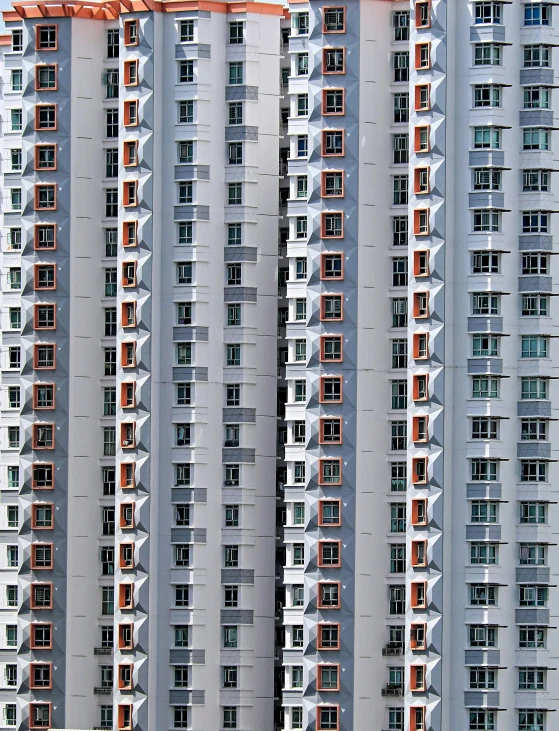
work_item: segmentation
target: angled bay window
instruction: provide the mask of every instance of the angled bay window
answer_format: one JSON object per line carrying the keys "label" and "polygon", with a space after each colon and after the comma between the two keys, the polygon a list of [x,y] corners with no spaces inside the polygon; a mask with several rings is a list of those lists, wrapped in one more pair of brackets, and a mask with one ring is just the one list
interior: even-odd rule
{"label": "angled bay window", "polygon": [[319,462],[319,472],[318,476],[320,485],[342,485],[342,463],[340,458],[334,459],[321,459]]}
{"label": "angled bay window", "polygon": [[35,130],[50,130],[52,131],[57,129],[57,104],[38,104],[35,108]]}
{"label": "angled bay window", "polygon": [[55,64],[49,65],[39,64],[35,66],[35,89],[43,91],[48,90],[57,90],[57,65]]}
{"label": "angled bay window", "polygon": [[35,210],[56,210],[57,206],[56,197],[56,185],[52,184],[37,184],[34,188],[34,204]]}

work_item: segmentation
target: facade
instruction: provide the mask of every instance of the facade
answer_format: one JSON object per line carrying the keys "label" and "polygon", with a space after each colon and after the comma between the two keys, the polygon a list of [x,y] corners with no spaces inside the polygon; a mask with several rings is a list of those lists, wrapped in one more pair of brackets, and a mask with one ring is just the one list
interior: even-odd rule
{"label": "facade", "polygon": [[0,506],[0,727],[292,731],[552,731],[558,705],[556,602],[557,465],[556,347],[554,106],[559,10],[547,1],[354,0],[338,7],[319,0],[273,3],[173,0],[91,4],[23,1],[3,14],[8,33],[0,38],[2,143]]}

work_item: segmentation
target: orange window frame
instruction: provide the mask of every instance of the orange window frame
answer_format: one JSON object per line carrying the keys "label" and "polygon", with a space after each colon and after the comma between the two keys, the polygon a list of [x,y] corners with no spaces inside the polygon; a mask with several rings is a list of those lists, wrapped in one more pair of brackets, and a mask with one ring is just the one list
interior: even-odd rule
{"label": "orange window frame", "polygon": [[[320,362],[335,363],[339,362],[343,362],[344,358],[343,343],[343,335],[321,335],[320,340]],[[331,340],[336,338],[340,344],[340,358],[325,358],[325,344],[327,340]]]}
{"label": "orange window frame", "polygon": [[[135,489],[135,462],[122,462],[120,465],[120,485],[122,489]],[[132,474],[131,482],[129,482],[128,477],[129,467]]]}
{"label": "orange window frame", "polygon": [[[131,501],[128,501],[120,503],[119,516],[119,527],[122,529],[129,530],[135,528],[135,502]],[[131,510],[131,521],[129,524],[127,521],[126,514],[128,510]]]}
{"label": "orange window frame", "polygon": [[139,100],[135,99],[136,100],[129,100],[124,102],[124,126],[137,126],[139,123]]}
{"label": "orange window frame", "polygon": [[[340,568],[342,564],[342,560],[341,556],[342,552],[342,546],[340,540],[320,540],[318,544],[318,567],[323,568]],[[334,564],[330,563],[325,564],[323,560],[323,550],[325,545],[332,545],[337,543],[338,547],[338,562]]]}
{"label": "orange window frame", "polygon": [[412,441],[418,443],[427,442],[429,437],[429,415],[416,415],[412,417]]}
{"label": "orange window frame", "polygon": [[[334,6],[324,6],[322,9],[322,34],[340,34],[346,32],[347,18],[347,7],[344,5],[338,5]],[[325,25],[324,16],[326,11],[331,10],[336,10],[339,9],[343,9],[344,13],[344,19],[343,30],[328,30]]]}
{"label": "orange window frame", "polygon": [[[58,31],[58,24],[53,23],[51,24],[39,24],[35,25],[35,49],[42,52],[57,51],[58,49],[58,40],[59,36]],[[55,28],[56,41],[54,47],[44,47],[40,45],[40,29],[47,27]]]}
{"label": "orange window frame", "polygon": [[[341,417],[321,417],[319,420],[319,444],[340,445],[343,443],[343,422]],[[324,421],[337,421],[339,425],[339,440],[335,441],[325,441],[324,432]]]}
{"label": "orange window frame", "polygon": [[[44,211],[51,212],[57,210],[57,185],[49,183],[38,183],[34,185],[34,211]],[[39,191],[43,188],[50,188],[54,190],[54,206],[46,208],[39,206]]]}
{"label": "orange window frame", "polygon": [[[422,166],[414,168],[414,191],[415,195],[425,195],[431,192],[430,184],[430,166]],[[421,177],[425,172],[427,176],[427,187],[424,189],[421,188]]]}
{"label": "orange window frame", "polygon": [[[411,608],[427,608],[427,582],[423,581],[411,581]],[[423,599],[421,599],[421,593],[423,593]]]}
{"label": "orange window frame", "polygon": [[[425,153],[430,152],[430,125],[417,125],[414,129],[414,152],[421,154]],[[421,143],[421,133],[426,130],[427,142],[427,146],[424,148],[422,148]]]}
{"label": "orange window frame", "polygon": [[430,275],[430,253],[429,249],[418,249],[413,252],[413,270],[415,278],[422,277],[426,277]]}
{"label": "orange window frame", "polygon": [[[54,601],[54,589],[53,582],[33,582],[30,586],[30,608],[36,610],[52,610]],[[51,601],[49,606],[36,606],[34,599],[34,587],[44,586],[45,587],[50,586],[51,591],[50,594]]]}
{"label": "orange window frame", "polygon": [[[431,68],[431,43],[429,42],[422,41],[415,44],[415,70],[427,70]],[[422,50],[426,48],[427,50],[427,63],[422,65],[421,60]]]}
{"label": "orange window frame", "polygon": [[[134,261],[124,261],[122,264],[122,279],[121,279],[123,288],[132,288],[137,286],[136,274],[137,270],[137,261],[133,260]],[[128,267],[132,267],[132,278],[126,275]]]}
{"label": "orange window frame", "polygon": [[[414,99],[415,111],[421,112],[424,111],[429,111],[431,107],[430,89],[431,85],[430,83],[423,83],[419,84],[416,84],[414,90]],[[427,95],[427,100],[424,105],[422,101],[422,92],[426,91]]]}
{"label": "orange window frame", "polygon": [[[32,490],[53,490],[55,481],[55,467],[54,463],[48,462],[33,462],[32,465]],[[39,486],[38,482],[35,478],[35,468],[42,468],[45,467],[51,467],[52,479],[51,484],[46,486]]]}
{"label": "orange window frame", "polygon": [[[412,550],[411,553],[411,565],[414,567],[426,567],[428,562],[427,557],[427,550],[428,544],[427,540],[418,539],[416,540],[412,540],[411,545]],[[423,551],[423,557],[421,560],[420,549],[424,550]]]}
{"label": "orange window frame", "polygon": [[[34,702],[30,702],[28,707],[29,709],[29,729],[43,729],[52,727],[52,703],[45,701],[38,701]],[[42,723],[39,725],[35,725],[34,720],[34,706],[48,706],[49,716],[48,723],[46,726]]]}
{"label": "orange window frame", "polygon": [[[133,569],[135,566],[135,556],[134,558],[135,544],[132,542],[128,541],[120,543],[119,548],[119,568],[126,570],[129,569]],[[131,557],[130,562],[128,562],[124,552],[128,549],[131,549]]]}
{"label": "orange window frame", "polygon": [[[57,229],[56,224],[44,223],[34,224],[34,250],[45,251],[55,251],[57,247]],[[39,228],[48,228],[53,230],[53,247],[44,247],[39,245]]]}
{"label": "orange window frame", "polygon": [[[124,148],[123,160],[123,164],[125,167],[138,166],[138,140],[125,140],[123,144]],[[133,156],[130,153],[131,148],[134,151]]]}
{"label": "orange window frame", "polygon": [[[412,507],[411,524],[415,526],[420,525],[427,525],[428,521],[427,513],[428,507],[428,502],[427,498],[414,498],[412,501]],[[419,519],[420,505],[422,506],[422,510],[425,517],[422,521]]]}
{"label": "orange window frame", "polygon": [[[421,373],[419,374],[414,374],[412,381],[412,397],[414,401],[427,401],[429,397],[429,373]],[[425,385],[425,395],[421,395],[420,386],[422,379],[424,379]]]}
{"label": "orange window frame", "polygon": [[[416,360],[429,360],[429,332],[419,332],[413,334],[413,358]],[[422,354],[422,346],[423,338],[425,341],[425,354]]]}
{"label": "orange window frame", "polygon": [[[317,584],[317,608],[322,609],[329,610],[327,609],[337,610],[341,609],[341,582],[323,581],[319,581]],[[325,585],[333,586],[337,585],[338,589],[338,605],[322,605],[322,593],[321,588]]]}
{"label": "orange window frame", "polygon": [[[412,460],[412,484],[428,484],[428,456],[423,456],[421,457],[414,457]],[[422,469],[425,472],[422,475]]]}
{"label": "orange window frame", "polygon": [[[330,281],[344,281],[344,256],[343,252],[334,251],[332,252],[322,252],[320,256],[320,276],[321,280]],[[341,261],[341,276],[337,277],[330,277],[326,276],[326,270],[325,263],[328,257],[334,257],[332,256],[340,257]],[[343,224],[343,218],[342,220],[342,226]]]}
{"label": "orange window frame", "polygon": [[[334,404],[343,403],[343,377],[339,376],[320,376],[319,393],[319,403],[323,403]],[[338,380],[340,387],[340,398],[335,400],[324,400],[324,385],[325,379],[333,380],[334,379]]]}
{"label": "orange window frame", "polygon": [[[137,305],[136,301],[127,301],[122,303],[121,308],[121,320],[123,328],[132,328],[136,327],[137,321]],[[130,307],[132,315],[131,318],[129,315]]]}
{"label": "orange window frame", "polygon": [[[322,116],[341,116],[345,115],[346,105],[346,99],[345,88],[339,88],[336,87],[332,88],[327,88],[322,90],[322,97],[321,112]],[[330,92],[342,92],[342,111],[327,111],[327,97]]]}
{"label": "orange window frame", "polygon": [[[346,47],[324,47],[322,51],[322,75],[340,75],[346,73]],[[326,71],[327,63],[327,52],[336,50],[337,51],[341,50],[343,54],[343,70],[339,71]]]}
{"label": "orange window frame", "polygon": [[[415,650],[422,650],[426,649],[427,645],[427,625],[424,623],[412,623],[410,626],[410,649]],[[423,642],[418,641],[417,636],[418,630],[423,630]]]}
{"label": "orange window frame", "polygon": [[[344,213],[341,211],[332,211],[328,210],[321,212],[320,229],[320,237],[324,239],[344,239]],[[335,216],[341,221],[341,225],[340,229],[341,233],[338,235],[327,234],[326,229],[326,218],[329,216]]]}
{"label": "orange window frame", "polygon": [[[35,330],[56,330],[56,322],[57,318],[56,305],[55,303],[44,303],[43,302],[34,304],[33,309],[33,326]],[[38,313],[41,307],[47,307],[51,308],[54,315],[54,325],[46,327],[39,326]]]}
{"label": "orange window frame", "polygon": [[[338,128],[331,129],[327,128],[322,130],[321,143],[321,157],[341,157],[345,156],[345,129],[336,129]],[[334,132],[341,133],[342,137],[342,151],[339,153],[332,153],[326,152],[326,139],[327,133],[331,133]]]}
{"label": "orange window frame", "polygon": [[[340,665],[336,663],[319,663],[317,667],[316,686],[318,691],[325,692],[335,692],[340,690]],[[321,681],[321,672],[322,668],[333,668],[337,669],[337,683],[336,687],[332,688],[326,688],[322,686]]]}
{"label": "orange window frame", "polygon": [[[321,198],[343,198],[345,195],[345,175],[343,170],[333,170],[330,169],[321,171]],[[341,174],[342,187],[341,188],[341,193],[336,195],[327,194],[326,189],[326,178],[330,175],[334,174]]]}
{"label": "orange window frame", "polygon": [[[317,625],[317,649],[324,651],[336,651],[340,649],[340,624],[338,623],[322,622]],[[338,645],[331,647],[322,645],[322,633],[320,629],[324,627],[336,627],[338,631]]]}
{"label": "orange window frame", "polygon": [[131,181],[123,181],[123,207],[136,207],[138,204],[138,180],[133,180]]}
{"label": "orange window frame", "polygon": [[[50,543],[31,543],[31,569],[36,570],[52,570],[54,567],[54,544]],[[51,547],[51,562],[49,566],[36,566],[36,550],[40,547]]]}
{"label": "orange window frame", "polygon": [[[34,291],[52,291],[56,290],[56,279],[57,271],[56,264],[43,262],[34,264]],[[54,283],[52,287],[47,287],[39,286],[38,272],[41,267],[46,267],[50,267],[54,275],[53,279]]]}
{"label": "orange window frame", "polygon": [[[58,105],[52,103],[44,104],[36,104],[35,106],[34,125],[35,131],[43,131],[41,132],[50,131],[58,131]],[[40,126],[40,110],[47,107],[54,108],[55,112],[55,123],[53,127],[44,127]]]}
{"label": "orange window frame", "polygon": [[[342,503],[341,499],[332,499],[328,498],[319,500],[318,507],[318,525],[321,527],[338,527],[342,525]],[[337,503],[338,507],[339,519],[337,523],[330,523],[332,522],[325,523],[323,509],[324,511],[324,503]]]}
{"label": "orange window frame", "polygon": [[[34,145],[34,170],[39,171],[53,171],[57,169],[57,145],[48,143],[39,143]],[[54,149],[54,165],[47,167],[39,167],[39,154],[41,149],[46,147]]]}
{"label": "orange window frame", "polygon": [[[416,0],[415,13],[415,24],[416,28],[427,28],[431,27],[431,0]],[[420,18],[420,14],[418,11],[418,6],[427,6],[427,14],[428,20],[427,24],[422,24],[419,22]]]}
{"label": "orange window frame", "polygon": [[[56,407],[56,384],[52,383],[45,383],[42,382],[38,383],[33,383],[33,410],[54,410]],[[38,406],[38,389],[46,386],[51,386],[53,394],[52,406]]]}
{"label": "orange window frame", "polygon": [[[35,76],[34,74],[35,91],[45,92],[54,91],[58,90],[58,63],[42,63],[35,65]],[[41,87],[39,84],[39,73],[40,69],[46,67],[55,67],[55,86],[51,87]]]}
{"label": "orange window frame", "polygon": [[127,248],[130,247],[136,247],[138,244],[137,234],[138,228],[138,220],[128,221],[123,222],[123,247]]}
{"label": "orange window frame", "polygon": [[[343,321],[344,317],[344,299],[342,294],[332,293],[326,293],[320,295],[320,320],[328,322],[339,322]],[[339,299],[341,305],[340,312],[340,316],[335,318],[325,318],[325,302],[327,298],[335,298]]]}
{"label": "orange window frame", "polygon": [[422,319],[429,318],[430,314],[429,301],[429,290],[421,290],[413,293],[413,317],[416,319]]}
{"label": "orange window frame", "polygon": [[426,688],[426,664],[416,664],[410,664],[410,691],[424,691]]}
{"label": "orange window frame", "polygon": [[[43,451],[41,450],[51,451],[56,448],[56,426],[54,422],[42,422],[38,423],[32,423],[32,450]],[[52,446],[46,447],[37,446],[37,433],[38,429],[43,428],[48,426],[52,427]]]}
{"label": "orange window frame", "polygon": [[[124,20],[124,46],[135,46],[139,44],[139,23],[138,19],[133,19],[129,20]],[[135,40],[130,41],[132,37],[131,30],[131,26],[135,26]]]}
{"label": "orange window frame", "polygon": [[425,722],[426,710],[425,706],[411,706],[410,709],[410,726],[409,724],[410,731],[425,731]]}
{"label": "orange window frame", "polygon": [[117,708],[118,708],[117,717],[117,725],[118,731],[131,731],[133,722],[132,717],[132,712],[133,708],[132,704],[119,704]]}
{"label": "orange window frame", "polygon": [[[40,530],[53,530],[54,526],[54,503],[33,503],[31,506],[31,527],[33,531]],[[44,508],[49,506],[51,509],[52,520],[50,526],[37,526],[37,519],[36,515],[39,508]]]}
{"label": "orange window frame", "polygon": [[[34,347],[33,360],[33,366],[34,370],[56,370],[56,343],[35,343],[33,347]],[[53,366],[39,366],[38,363],[39,363],[38,356],[39,348],[48,346],[53,348]]]}
{"label": "orange window frame", "polygon": [[[342,472],[342,462],[341,458],[319,458],[319,468],[318,475],[319,485],[330,486],[341,486],[343,477]],[[338,482],[326,481],[324,477],[324,467],[326,462],[337,462],[339,467],[339,477]]]}
{"label": "orange window frame", "polygon": [[[117,676],[117,682],[119,690],[131,690],[133,686],[133,663],[122,663],[118,665]],[[130,678],[128,683],[125,683],[123,678],[122,673],[126,668],[129,673]]]}
{"label": "orange window frame", "polygon": [[[133,609],[135,605],[134,600],[134,582],[125,582],[118,585],[118,605],[120,609]],[[131,600],[127,603],[126,599],[128,592]]]}
{"label": "orange window frame", "polygon": [[[130,408],[135,408],[136,404],[136,381],[125,381],[121,383],[121,408],[125,409]],[[130,387],[131,388],[132,398],[130,402],[128,399],[128,391]]]}
{"label": "orange window frame", "polygon": [[[136,445],[136,421],[129,421],[127,422],[122,422],[120,425],[120,445],[122,449],[134,449]],[[131,426],[131,434],[132,438],[128,440],[127,435],[130,429]]]}
{"label": "orange window frame", "polygon": [[[122,650],[130,650],[134,649],[134,623],[122,623],[118,625],[118,648]],[[130,635],[130,643],[127,643],[124,638],[124,633],[129,631]]]}
{"label": "orange window frame", "polygon": [[[139,59],[132,59],[124,61],[124,86],[137,86],[139,83]],[[130,72],[133,67],[135,70],[135,81],[131,81],[132,76]]]}
{"label": "orange window frame", "polygon": [[[413,221],[414,231],[413,229],[414,236],[426,236],[430,235],[430,208],[419,208],[413,210]],[[426,226],[423,225],[422,219],[425,219]]]}
{"label": "orange window frame", "polygon": [[[339,705],[327,704],[329,705],[316,705],[316,727],[317,731],[326,731],[328,728],[328,731],[339,731],[340,713],[340,709]],[[336,709],[337,713],[337,723],[334,729],[329,723],[327,727],[322,726],[321,719],[321,709]]]}
{"label": "orange window frame", "polygon": [[[53,643],[53,624],[49,622],[34,622],[30,624],[30,649],[37,651],[46,650],[52,649]],[[43,628],[45,627],[50,627],[50,644],[37,646],[36,641],[36,630],[39,628]]]}
{"label": "orange window frame", "polygon": [[[121,368],[135,368],[137,363],[136,356],[136,341],[125,341],[121,343]],[[131,363],[127,363],[127,350],[130,345],[132,347],[133,355],[133,359]]]}

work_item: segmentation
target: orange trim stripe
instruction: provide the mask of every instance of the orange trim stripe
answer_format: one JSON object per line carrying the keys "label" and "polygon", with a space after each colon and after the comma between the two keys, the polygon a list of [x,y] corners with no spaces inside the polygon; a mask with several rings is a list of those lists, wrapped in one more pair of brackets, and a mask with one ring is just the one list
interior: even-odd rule
{"label": "orange trim stripe", "polygon": [[[12,4],[12,10],[2,11],[4,22],[33,18],[74,17],[99,20],[112,20],[123,14],[145,12],[170,12],[203,10],[212,12],[229,13],[250,13],[282,17],[285,11],[283,5],[243,0],[222,3],[218,0],[110,0],[97,4],[87,4],[69,0],[15,0]],[[7,45],[12,42],[10,36],[3,36],[0,45]]]}

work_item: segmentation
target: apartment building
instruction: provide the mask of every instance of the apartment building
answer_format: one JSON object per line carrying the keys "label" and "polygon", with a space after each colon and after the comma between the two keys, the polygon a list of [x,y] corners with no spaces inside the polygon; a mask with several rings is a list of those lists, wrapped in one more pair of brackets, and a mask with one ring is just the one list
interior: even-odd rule
{"label": "apartment building", "polygon": [[142,3],[132,6],[40,2],[15,6],[3,16],[10,34],[2,39],[3,234],[2,249],[2,544],[0,728],[264,728],[273,715],[276,462],[276,278],[281,6],[247,3]]}
{"label": "apartment building", "polygon": [[294,731],[552,731],[559,702],[558,641],[554,612],[557,549],[556,412],[555,162],[554,66],[559,38],[559,10],[546,0],[358,0],[335,6],[316,0],[273,3],[175,0],[96,3],[23,0],[4,13],[7,34],[0,37],[2,145],[0,490],[0,727]]}

